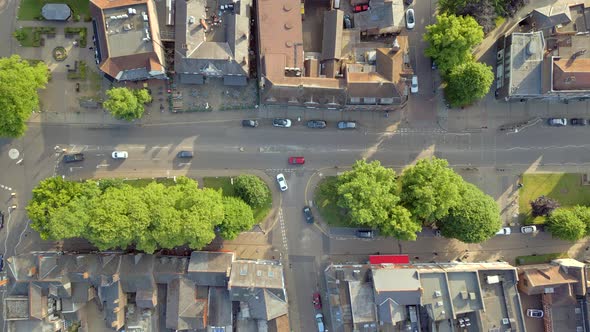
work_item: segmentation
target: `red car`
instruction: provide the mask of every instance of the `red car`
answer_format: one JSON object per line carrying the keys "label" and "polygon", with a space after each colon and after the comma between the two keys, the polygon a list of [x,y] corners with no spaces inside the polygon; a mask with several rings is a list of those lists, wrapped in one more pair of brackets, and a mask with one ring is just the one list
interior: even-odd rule
{"label": "red car", "polygon": [[357,5],[353,7],[353,12],[356,13],[366,11],[369,9],[369,4],[360,4],[362,5]]}
{"label": "red car", "polygon": [[303,157],[289,157],[289,161],[288,159],[289,164],[294,165],[301,165],[305,163],[305,158]]}
{"label": "red car", "polygon": [[321,301],[321,296],[319,292],[315,292],[313,295],[313,300],[314,308],[317,310],[321,310],[322,306]]}

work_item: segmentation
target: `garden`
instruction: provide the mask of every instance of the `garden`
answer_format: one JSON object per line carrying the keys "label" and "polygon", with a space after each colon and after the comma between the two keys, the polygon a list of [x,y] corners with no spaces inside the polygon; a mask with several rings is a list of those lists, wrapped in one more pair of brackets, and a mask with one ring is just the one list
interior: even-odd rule
{"label": "garden", "polygon": [[30,21],[35,20],[43,20],[41,14],[41,10],[44,5],[50,3],[64,3],[68,5],[72,11],[72,17],[75,22],[81,19],[85,21],[90,21],[91,17],[89,11],[89,1],[85,0],[21,0],[18,12],[18,20]]}
{"label": "garden", "polygon": [[14,33],[14,37],[20,42],[21,46],[26,47],[40,47],[44,45],[44,40],[42,39],[42,35],[45,35],[50,38],[56,35],[56,27],[22,27],[24,28],[17,29]]}

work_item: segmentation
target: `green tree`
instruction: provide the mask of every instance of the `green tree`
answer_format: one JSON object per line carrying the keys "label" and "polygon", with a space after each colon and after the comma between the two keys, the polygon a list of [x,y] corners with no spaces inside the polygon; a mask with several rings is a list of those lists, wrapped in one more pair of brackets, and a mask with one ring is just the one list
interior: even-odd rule
{"label": "green tree", "polygon": [[578,219],[584,223],[586,227],[586,231],[585,234],[586,236],[590,235],[590,207],[577,205],[572,208],[572,212],[575,214]]}
{"label": "green tree", "polygon": [[449,209],[449,214],[437,223],[442,235],[449,238],[454,238],[466,243],[480,243],[492,237],[500,229],[502,225],[499,208],[493,198],[487,195],[470,183],[464,182],[460,192],[461,198],[459,204]]}
{"label": "green tree", "polygon": [[112,88],[107,91],[108,99],[103,103],[103,107],[111,113],[115,118],[129,121],[141,118],[145,112],[144,104],[151,101],[151,97],[146,89],[142,89],[133,91],[127,88],[122,87],[120,88]]}
{"label": "green tree", "polygon": [[186,243],[190,247],[196,249],[200,249],[211,242],[215,237],[214,228],[221,224],[224,218],[224,212],[221,191],[214,190],[209,188],[199,189],[195,187],[192,191],[188,193],[177,201],[177,206],[181,211],[181,217],[185,222],[183,233],[183,240],[179,243]]}
{"label": "green tree", "polygon": [[416,239],[415,232],[420,231],[420,225],[411,220],[410,214],[404,207],[400,206],[399,187],[397,183],[395,173],[392,169],[381,166],[379,160],[368,163],[364,160],[358,160],[353,166],[351,171],[346,172],[339,176],[337,188],[337,205],[344,210],[351,223],[379,229],[382,234],[410,240]]}
{"label": "green tree", "polygon": [[42,62],[32,65],[28,62],[22,59],[17,55],[13,55],[8,58],[0,58],[0,136],[9,137],[18,137],[23,135],[26,129],[26,122],[32,113],[39,110],[38,89],[44,88],[48,80],[48,67]]}
{"label": "green tree", "polygon": [[459,16],[442,14],[437,16],[437,23],[426,27],[427,31],[423,39],[430,44],[425,51],[425,55],[431,57],[436,63],[441,74],[445,75],[449,73],[452,68],[460,64],[472,61],[472,48],[478,44],[483,40],[483,30],[473,18],[468,16]]}
{"label": "green tree", "polygon": [[253,208],[260,207],[267,203],[270,197],[270,191],[266,183],[261,179],[257,176],[253,175],[240,175],[234,179],[234,188],[236,195]]}
{"label": "green tree", "polygon": [[582,239],[586,234],[586,229],[587,225],[581,220],[578,215],[580,211],[576,211],[573,209],[559,208],[555,210],[548,216],[546,225],[549,232],[555,237],[563,240],[574,241]]}
{"label": "green tree", "polygon": [[13,36],[14,36],[16,40],[21,41],[25,40],[27,37],[27,33],[22,29],[18,29],[13,32]]}
{"label": "green tree", "polygon": [[219,226],[219,234],[225,239],[235,239],[241,232],[249,230],[254,226],[255,222],[252,209],[249,205],[239,198],[233,197],[223,197],[224,217],[223,221]]}
{"label": "green tree", "polygon": [[416,220],[422,222],[430,222],[442,219],[448,215],[449,209],[460,203],[460,190],[463,184],[463,179],[450,168],[447,161],[443,159],[433,158],[431,159],[421,159],[413,166],[408,167],[401,175],[401,195],[402,203],[411,213]]}
{"label": "green tree", "polygon": [[491,66],[482,63],[471,61],[467,61],[452,68],[447,78],[447,85],[445,88],[445,95],[447,99],[452,107],[458,107],[470,105],[484,97],[489,91],[494,79],[494,74]]}

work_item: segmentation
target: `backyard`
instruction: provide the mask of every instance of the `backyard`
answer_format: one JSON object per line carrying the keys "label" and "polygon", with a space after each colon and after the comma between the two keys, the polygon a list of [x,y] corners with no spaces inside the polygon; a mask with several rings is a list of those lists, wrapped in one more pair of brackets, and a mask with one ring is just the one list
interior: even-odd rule
{"label": "backyard", "polygon": [[[206,188],[221,189],[224,196],[228,196],[237,197],[230,177],[204,177],[203,180],[203,186]],[[254,219],[256,223],[262,222],[269,212],[272,206],[272,197],[268,196],[266,204],[265,203],[263,207],[253,208]]]}
{"label": "backyard", "polygon": [[545,217],[538,217],[534,218],[531,214],[531,209],[530,202],[542,195],[557,200],[562,207],[566,207],[578,205],[590,205],[590,185],[583,185],[582,182],[583,175],[572,173],[531,173],[522,175],[522,182],[523,186],[519,192],[519,205],[521,220],[525,224],[543,224],[545,221]]}
{"label": "backyard", "polygon": [[61,1],[57,0],[21,0],[17,19],[20,20],[28,21],[41,19],[41,10],[44,5],[50,3],[64,3],[68,5],[72,11],[72,17],[75,18],[78,14],[81,20],[90,20],[89,7],[89,1],[85,0],[65,0]]}

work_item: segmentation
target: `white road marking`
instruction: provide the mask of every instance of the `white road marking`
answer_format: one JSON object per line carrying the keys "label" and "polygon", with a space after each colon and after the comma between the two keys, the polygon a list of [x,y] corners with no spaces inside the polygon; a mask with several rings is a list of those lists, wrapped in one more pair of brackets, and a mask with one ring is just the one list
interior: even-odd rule
{"label": "white road marking", "polygon": [[286,229],[283,214],[282,208],[279,208],[279,213],[278,213],[280,228],[281,226],[281,232],[283,245],[285,249],[285,251],[288,255],[288,242],[287,240]]}
{"label": "white road marking", "polygon": [[78,167],[71,167],[69,168],[71,173],[72,171],[73,173],[74,169],[80,169],[84,168],[80,166]]}
{"label": "white road marking", "polygon": [[178,167],[188,166],[186,165],[191,165],[191,163],[180,163],[179,162]]}
{"label": "white road marking", "polygon": [[100,164],[96,166],[97,169],[101,167],[107,167],[111,165],[109,164]]}

